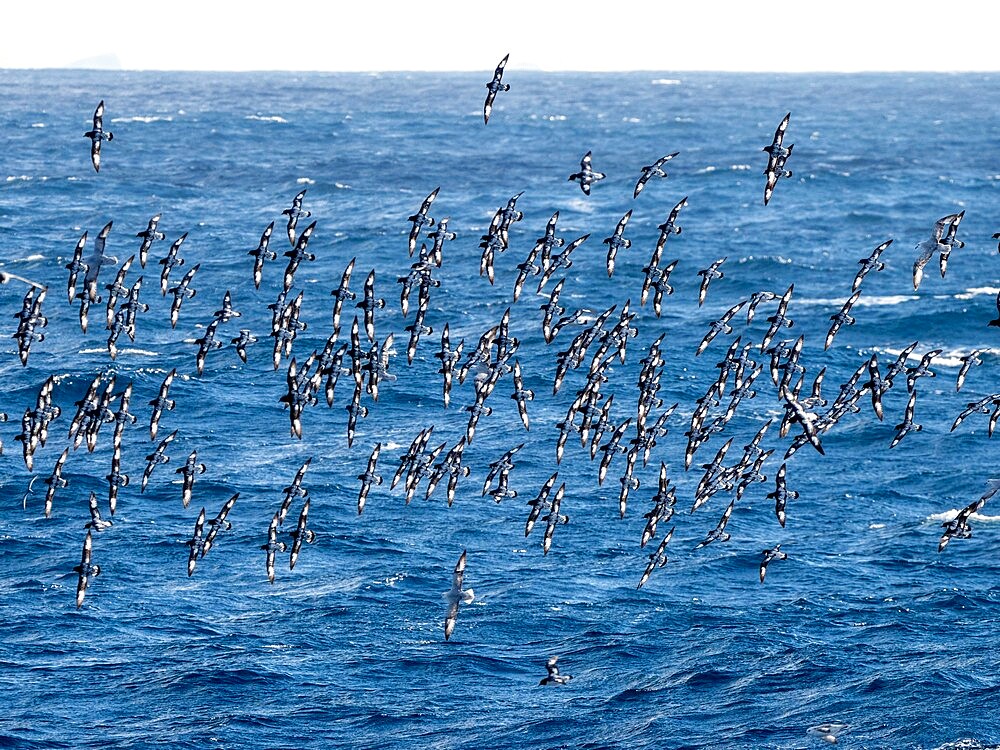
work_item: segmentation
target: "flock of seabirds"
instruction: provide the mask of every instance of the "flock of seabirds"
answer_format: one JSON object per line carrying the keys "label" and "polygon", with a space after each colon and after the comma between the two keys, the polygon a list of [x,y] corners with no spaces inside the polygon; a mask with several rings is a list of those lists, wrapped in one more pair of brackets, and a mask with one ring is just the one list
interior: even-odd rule
{"label": "flock of seabirds", "polygon": [[[698,547],[728,541],[727,524],[736,505],[753,485],[766,482],[765,462],[779,463],[761,444],[768,430],[792,436],[767,494],[777,522],[784,528],[788,502],[799,496],[788,484],[786,462],[798,449],[824,453],[822,438],[843,416],[860,411],[865,401],[881,421],[885,393],[905,386],[908,400],[890,449],[922,426],[914,420],[919,380],[930,375],[937,349],[918,354],[916,341],[887,363],[872,354],[846,382],[824,392],[824,367],[808,382],[800,356],[805,338],[782,339],[790,326],[794,284],[783,291],[762,290],[732,306],[708,328],[694,355],[702,356],[717,336],[731,334],[738,315],[750,326],[762,305],[767,328],[760,340],[733,339],[717,365],[719,376],[697,401],[686,433],[685,472],[693,466],[700,449],[732,420],[742,400],[756,396],[758,383],[771,379],[785,414],[778,424],[768,419],[748,444],[730,453],[734,439],[726,440],[704,464],[690,511],[694,512],[719,492],[732,495],[723,513]],[[587,373],[558,429],[554,458],[560,463],[567,441],[574,435],[598,466],[597,479],[602,486],[614,466],[622,518],[639,482],[633,475],[640,459],[645,467],[679,404],[665,406],[659,395],[664,364],[661,335],[642,357],[634,413],[620,422],[611,414],[615,396],[602,393],[614,361],[625,364],[629,342],[638,335],[630,302],[596,313],[583,309],[568,311],[559,303],[567,278],[555,280],[590,234],[570,240],[559,235],[557,210],[517,270],[512,300],[516,303],[528,283],[541,299],[541,330],[546,344],[572,336],[557,356],[552,395],[559,392],[570,369]],[[333,291],[332,331],[322,351],[293,356],[304,294],[292,295],[296,270],[316,257],[308,247],[317,224],[306,207],[304,188],[282,212],[288,244],[281,291],[272,305],[273,369],[286,368],[286,392],[278,399],[289,415],[290,435],[301,439],[303,410],[323,400],[332,407],[338,382],[347,380],[347,442],[352,446],[358,421],[368,416],[365,395],[377,403],[380,386],[393,380],[394,332],[379,338],[375,318],[387,303],[376,295],[374,268],[358,288],[352,259]],[[524,385],[508,308],[472,347],[452,342],[445,323],[434,357],[439,361],[444,406],[449,406],[453,381],[472,377],[475,399],[468,407],[466,433],[453,445],[431,446],[433,426],[420,430],[396,462],[389,489],[401,484],[408,504],[422,486],[427,499],[441,486],[450,507],[460,481],[473,470],[462,459],[499,383],[507,381],[500,395],[514,400],[525,429],[529,430],[529,404],[536,395]],[[137,236],[137,253],[122,263],[104,253],[111,221],[91,241],[84,231],[67,266],[67,301],[79,307],[79,324],[86,333],[94,304],[106,330],[108,355],[115,360],[122,333],[134,341],[137,317],[150,308],[142,299],[143,276],[127,281],[136,259],[143,270],[165,238],[156,215]],[[111,425],[113,451],[106,506],[91,492],[76,593],[77,608],[102,567],[93,559],[93,534],[111,527],[120,489],[131,483],[120,462],[124,428],[137,422],[131,403],[132,383],[119,390],[114,376],[99,372],[76,407],[68,432],[70,441],[45,479],[44,515],[51,515],[55,494],[69,484],[61,473],[70,453],[84,443],[93,452],[103,425]],[[446,218],[433,218],[436,188],[408,220],[411,269],[398,280],[402,316],[415,315],[405,330],[407,363],[412,363],[420,340],[433,332],[424,320],[447,243],[457,239]],[[278,555],[287,552],[290,569],[316,535],[309,525],[310,496],[304,482],[309,460],[292,477],[262,539],[266,574],[273,584]],[[666,563],[678,498],[663,461],[639,545],[653,549],[636,583],[640,588]],[[640,299],[659,319],[676,261],[663,261],[669,239],[680,234],[684,197],[669,212],[644,273]],[[565,486],[555,471],[528,503],[525,537],[541,524],[543,555],[549,552],[557,529],[570,521],[563,509]],[[19,440],[28,472],[62,409],[51,399],[55,380],[48,378],[22,417]],[[33,344],[44,340],[46,285],[0,271],[0,280],[28,283],[14,336],[22,364],[26,364]],[[184,301],[193,296],[198,263],[181,274],[184,233],[151,266],[159,269],[159,292],[171,298],[170,323],[175,327]],[[918,244],[912,279],[915,291],[935,255],[943,277],[952,251],[965,245],[957,236],[964,212],[939,218],[928,238]],[[176,430],[157,441],[160,418],[176,406],[170,395],[176,367],[166,375],[149,411],[150,450],[139,488],[143,493],[157,468],[167,463]],[[516,194],[497,210],[481,242],[480,275],[495,283],[495,257],[510,248],[510,231],[522,218]],[[231,526],[227,518],[238,498],[237,492],[210,518],[202,507],[188,543],[188,576]],[[880,256],[894,241],[889,238],[860,260],[850,297],[833,316],[823,349],[829,349],[841,327],[855,323],[852,313],[867,275],[885,268]],[[784,143],[790,112],[779,123],[768,146],[763,201],[766,206],[781,179],[793,176],[787,165],[795,145]],[[200,376],[210,353],[227,343],[220,326],[240,317],[228,293],[198,340],[194,366]],[[509,484],[523,441],[490,463],[481,492],[499,502],[519,495]],[[990,480],[987,491],[944,524],[938,548],[971,536],[970,518],[1000,489],[1000,480]],[[463,550],[454,568],[444,621],[444,639],[452,637],[461,604],[473,601],[473,590],[465,586],[466,554]],[[358,480],[357,512],[362,514],[370,489],[385,482],[382,443],[376,443]],[[281,251],[272,247],[272,221],[252,251],[252,281],[258,290],[266,267]],[[968,403],[951,428],[976,415],[987,413],[990,436],[1000,417],[1000,393]],[[114,138],[103,126],[104,102],[99,102],[88,133],[93,169],[100,172],[102,146]],[[630,209],[606,239],[606,271],[613,278],[617,254],[633,244],[627,237]],[[184,508],[193,500],[195,478],[207,470],[193,450],[178,469]],[[589,150],[569,178],[586,194],[606,175],[595,170]],[[636,200],[650,181],[664,178],[674,151],[641,168],[632,198]],[[504,56],[487,86],[483,123],[489,123],[496,95],[511,88],[502,80],[507,60]],[[712,281],[723,276],[724,256],[700,271],[699,306],[705,302]],[[242,328],[229,342],[245,363],[248,348],[264,337]],[[778,543],[760,554],[759,581],[763,583],[770,564],[788,558]],[[542,685],[563,685],[571,679],[550,658]],[[955,388],[961,389],[970,368],[982,362],[978,349],[963,357]],[[835,742],[839,724],[811,728],[826,741]],[[281,532],[295,501],[302,501],[292,531]],[[341,321],[354,314],[348,337],[341,342]],[[112,280],[100,283],[104,267],[117,268]],[[32,477],[24,501],[34,494]]]}

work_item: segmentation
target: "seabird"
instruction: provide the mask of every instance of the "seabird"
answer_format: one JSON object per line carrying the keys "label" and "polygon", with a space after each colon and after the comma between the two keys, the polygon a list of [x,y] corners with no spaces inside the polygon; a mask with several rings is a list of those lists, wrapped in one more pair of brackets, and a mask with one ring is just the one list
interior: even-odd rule
{"label": "seabird", "polygon": [[197,559],[204,549],[203,530],[205,519],[205,508],[203,507],[200,512],[196,522],[192,538],[185,543],[190,547],[187,566],[187,576],[192,576],[195,570]]}
{"label": "seabird", "polygon": [[449,640],[455,626],[460,602],[471,603],[474,599],[474,592],[473,588],[463,589],[464,576],[466,565],[466,551],[463,550],[454,569],[451,588],[444,596],[448,602],[448,608],[445,621],[445,639]]}
{"label": "seabird", "polygon": [[142,239],[138,253],[141,267],[145,268],[149,250],[154,241],[161,241],[165,239],[167,235],[157,229],[161,216],[159,213],[150,218],[146,229],[136,234],[137,237]]}
{"label": "seabird", "polygon": [[85,528],[101,531],[105,530],[114,524],[112,521],[103,519],[98,504],[96,493],[91,491],[89,495],[89,510],[91,520],[85,526]]}
{"label": "seabird", "polygon": [[792,178],[792,172],[785,169],[785,164],[792,152],[794,144],[790,144],[787,148],[782,145],[785,132],[789,123],[790,111],[778,125],[771,144],[761,149],[768,153],[768,163],[764,171],[766,182],[764,194],[764,206],[768,203],[778,180],[783,177]]}
{"label": "seabird", "polygon": [[166,449],[177,435],[177,430],[175,430],[160,442],[152,454],[146,456],[147,465],[144,471],[141,483],[140,493],[144,492],[153,471],[157,465],[169,463],[170,458],[165,454]]}
{"label": "seabird", "polygon": [[764,582],[767,567],[769,563],[776,559],[786,560],[788,555],[780,550],[780,543],[771,548],[762,551],[763,558],[759,567],[759,577],[760,583]]}
{"label": "seabird", "polygon": [[435,220],[427,214],[441,187],[437,187],[423,201],[419,210],[416,214],[410,216],[407,220],[413,223],[409,235],[409,255],[412,257],[420,231],[425,226],[429,227],[434,226]]}
{"label": "seabird", "polygon": [[633,198],[637,198],[644,188],[647,182],[653,177],[662,178],[666,178],[667,174],[663,167],[664,164],[679,154],[679,152],[674,152],[656,160],[653,164],[642,167],[642,173],[635,187]]}
{"label": "seabird", "polygon": [[81,607],[84,600],[85,594],[92,578],[99,576],[101,571],[100,565],[92,564],[92,532],[88,528],[83,547],[81,561],[79,565],[74,567],[73,570],[78,573],[78,581],[76,593],[76,606],[78,610]]}
{"label": "seabird", "polygon": [[206,464],[197,462],[197,451],[192,451],[189,455],[184,465],[178,468],[175,472],[182,475],[182,497],[183,507],[187,508],[190,502],[193,490],[194,479],[197,474],[204,474],[207,470]]}
{"label": "seabird", "polygon": [[307,189],[302,189],[293,199],[291,207],[283,210],[281,214],[287,216],[287,234],[290,244],[294,247],[296,244],[296,231],[297,223],[300,218],[310,218],[311,212],[302,210],[302,203]]}
{"label": "seabird", "polygon": [[301,510],[296,527],[291,533],[293,540],[290,552],[290,569],[294,569],[296,563],[301,550],[303,542],[311,544],[315,542],[316,536],[312,530],[307,528],[308,515],[311,501],[307,496]]}
{"label": "seabird", "polygon": [[262,272],[265,261],[274,260],[277,258],[277,253],[269,249],[270,238],[274,227],[274,223],[272,220],[264,230],[259,241],[258,245],[254,250],[248,251],[248,255],[254,256],[253,279],[255,288],[259,288],[262,278]]}
{"label": "seabird", "polygon": [[622,217],[619,221],[615,230],[610,237],[604,239],[603,243],[608,245],[607,261],[607,271],[610,279],[613,275],[617,253],[621,249],[627,249],[631,247],[631,240],[623,236],[624,231],[632,214],[632,209],[629,209]]}
{"label": "seabird", "polygon": [[90,138],[91,142],[91,160],[96,172],[99,172],[101,163],[101,147],[102,141],[106,140],[110,142],[114,137],[112,131],[105,131],[103,127],[103,119],[105,107],[104,100],[101,100],[94,111],[91,130],[84,133],[84,137]]}
{"label": "seabird", "polygon": [[285,552],[287,548],[284,542],[277,540],[277,529],[279,522],[279,514],[275,513],[270,522],[268,530],[268,542],[260,547],[266,552],[266,570],[269,583],[273,584],[275,575],[275,558],[277,552]]}
{"label": "seabird", "polygon": [[969,369],[973,366],[977,366],[982,364],[982,360],[980,356],[985,350],[979,349],[975,349],[961,358],[961,364],[957,378],[956,385],[956,391],[960,391],[965,381]]}
{"label": "seabird", "polygon": [[539,681],[539,685],[565,685],[572,679],[571,675],[560,673],[557,664],[558,656],[552,656],[546,661],[547,676]]}
{"label": "seabird", "polygon": [[588,151],[581,160],[579,172],[572,174],[568,177],[568,181],[578,181],[584,194],[589,195],[592,184],[597,181],[605,179],[606,175],[600,172],[595,172],[592,168],[592,152]]}
{"label": "seabird", "polygon": [[380,475],[376,473],[378,459],[381,448],[381,443],[376,443],[368,460],[366,471],[357,477],[361,482],[361,486],[358,497],[357,505],[359,516],[363,512],[369,491],[372,485],[382,485],[383,479]]}
{"label": "seabird", "polygon": [[484,124],[488,124],[489,119],[491,115],[496,94],[500,91],[508,91],[511,85],[501,82],[502,76],[509,57],[509,53],[500,60],[495,70],[492,80],[486,84],[487,93],[484,105]]}
{"label": "seabird", "polygon": [[209,527],[209,531],[202,546],[201,553],[202,559],[210,551],[218,534],[224,530],[228,530],[232,528],[232,524],[227,521],[227,517],[239,496],[238,491],[228,499],[220,510],[216,517],[208,521]]}
{"label": "seabird", "polygon": [[648,580],[653,571],[658,567],[664,567],[668,561],[665,551],[667,545],[671,539],[675,529],[675,526],[665,536],[659,544],[655,552],[649,555],[649,560],[636,588],[641,588]]}

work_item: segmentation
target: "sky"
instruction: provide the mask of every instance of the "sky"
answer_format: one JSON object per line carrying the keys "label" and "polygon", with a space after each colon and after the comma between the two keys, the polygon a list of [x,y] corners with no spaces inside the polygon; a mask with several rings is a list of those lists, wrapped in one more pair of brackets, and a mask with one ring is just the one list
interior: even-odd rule
{"label": "sky", "polygon": [[198,0],[100,0],[95,3],[37,0],[9,3],[4,9],[5,38],[0,46],[0,68],[98,67],[135,70],[486,71],[488,76],[503,55],[510,53],[509,67],[527,70],[630,71],[985,71],[999,70],[996,34],[1000,26],[1000,4],[991,0],[951,0],[947,2],[871,0],[819,0],[784,4],[754,0],[616,1],[491,0],[383,2],[376,0]]}

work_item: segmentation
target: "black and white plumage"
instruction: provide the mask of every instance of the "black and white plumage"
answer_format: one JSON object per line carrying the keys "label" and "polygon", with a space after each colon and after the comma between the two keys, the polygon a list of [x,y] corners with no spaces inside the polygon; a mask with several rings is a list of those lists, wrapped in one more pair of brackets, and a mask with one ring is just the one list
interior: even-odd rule
{"label": "black and white plumage", "polygon": [[550,685],[565,685],[572,679],[571,675],[561,673],[557,665],[558,656],[553,656],[546,661],[547,676],[539,681],[539,685],[545,686]]}
{"label": "black and white plumage", "polygon": [[364,325],[366,333],[370,341],[375,341],[376,336],[375,331],[374,310],[385,308],[385,300],[380,298],[376,298],[374,289],[375,277],[375,269],[372,269],[366,279],[364,286],[364,299],[355,306],[362,309],[364,314]]}
{"label": "black and white plumage", "polygon": [[526,402],[534,400],[534,390],[524,388],[523,379],[519,361],[515,359],[513,370],[514,393],[510,396],[516,402],[520,418],[526,430],[530,428]]}
{"label": "black and white plumage", "polygon": [[307,497],[300,512],[296,527],[291,533],[293,540],[290,550],[290,554],[289,563],[290,569],[294,569],[296,563],[300,554],[303,542],[311,544],[316,541],[316,533],[307,527],[309,510],[310,510],[311,499]]}
{"label": "black and white plumage", "polygon": [[302,209],[303,202],[307,189],[302,189],[293,199],[292,204],[289,208],[282,210],[282,215],[287,216],[287,222],[286,229],[290,245],[295,246],[297,237],[296,236],[297,224],[300,218],[310,218],[311,212]]}
{"label": "black and white plumage", "polygon": [[569,516],[560,513],[561,507],[561,503],[565,494],[565,483],[562,483],[550,501],[548,507],[548,512],[543,518],[546,522],[546,527],[543,538],[543,555],[547,555],[551,547],[552,540],[555,530],[558,525],[564,525],[569,523]]}
{"label": "black and white plumage", "polygon": [[177,435],[177,430],[174,430],[171,434],[164,438],[157,446],[153,453],[146,456],[147,465],[143,473],[141,484],[140,493],[144,493],[156,465],[169,463],[170,458],[165,452],[167,448]]}
{"label": "black and white plumage", "polygon": [[[933,257],[935,253],[945,254],[950,253],[951,248],[944,239],[950,235],[950,228],[956,220],[960,220],[958,214],[949,214],[937,220],[930,237],[915,245],[915,249],[920,251],[913,265],[912,279],[914,290],[918,290],[923,277],[923,270]],[[946,259],[943,265],[947,265]]]}
{"label": "black and white plumage", "polygon": [[869,256],[858,261],[860,268],[856,275],[852,285],[852,292],[856,292],[864,279],[871,271],[882,271],[885,267],[885,263],[881,262],[880,258],[883,252],[892,244],[893,240],[889,239],[876,247]]}
{"label": "black and white plumage", "polygon": [[594,171],[592,167],[592,152],[588,151],[581,159],[580,167],[580,171],[572,174],[568,177],[568,181],[578,181],[584,194],[589,195],[592,183],[605,179],[606,175],[603,173]]}
{"label": "black and white plumage", "polygon": [[339,286],[330,293],[334,297],[333,318],[333,327],[334,331],[339,331],[340,327],[340,320],[343,303],[348,300],[352,301],[356,299],[356,294],[349,289],[349,284],[354,267],[356,258],[352,258],[343,272]]}
{"label": "black and white plumage", "polygon": [[84,279],[84,283],[86,299],[89,303],[98,303],[102,300],[98,293],[98,276],[103,266],[114,265],[118,262],[116,257],[105,255],[107,240],[113,225],[113,221],[109,221],[101,230],[95,239],[92,252],[85,260],[86,268]]}
{"label": "black and white plumage", "polygon": [[985,350],[979,349],[976,349],[961,357],[961,365],[957,376],[956,385],[956,391],[960,391],[964,384],[968,373],[971,367],[981,365],[983,361],[980,356]]}
{"label": "black and white plumage", "polygon": [[796,491],[789,491],[787,488],[786,473],[786,464],[783,463],[776,474],[775,479],[775,490],[767,494],[767,499],[775,499],[775,514],[780,525],[784,528],[786,520],[786,508],[788,499],[797,499],[800,494]]}
{"label": "black and white plumage", "polygon": [[199,474],[204,474],[207,470],[206,464],[197,462],[197,451],[192,451],[189,455],[184,465],[176,469],[175,473],[182,475],[182,499],[183,507],[188,508],[192,495],[195,476]]}
{"label": "black and white plumage", "polygon": [[632,214],[632,209],[629,209],[622,217],[619,221],[614,232],[609,237],[604,239],[602,243],[608,245],[607,261],[606,259],[608,276],[611,278],[614,272],[617,254],[622,249],[627,249],[631,247],[631,240],[623,236],[623,234]]}
{"label": "black and white plumage", "polygon": [[59,489],[68,486],[68,480],[62,476],[62,470],[69,453],[71,447],[67,446],[57,460],[51,475],[45,478],[44,483],[49,486],[46,492],[44,511],[45,518],[50,518],[52,510],[55,492]]}
{"label": "black and white plumage", "polygon": [[273,584],[275,576],[275,561],[277,552],[285,552],[287,548],[286,544],[277,538],[277,531],[279,523],[279,515],[276,511],[270,522],[268,529],[268,541],[260,548],[266,552],[266,571],[269,583]]}
{"label": "black and white plumage", "polygon": [[649,560],[636,588],[642,588],[656,568],[665,566],[668,561],[665,550],[667,545],[672,538],[675,528],[674,526],[665,536],[659,544],[655,552],[649,555]]}
{"label": "black and white plumage", "polygon": [[197,518],[194,531],[191,539],[186,542],[189,549],[187,568],[187,576],[192,576],[195,571],[197,561],[202,552],[204,547],[203,530],[205,522],[206,512],[203,506]]}
{"label": "black and white plumage", "polygon": [[175,401],[168,398],[169,390],[176,375],[176,368],[173,368],[165,377],[159,389],[157,397],[148,403],[153,407],[150,422],[150,439],[155,441],[161,415],[164,410],[171,411],[174,409]]}
{"label": "black and white plumage", "polygon": [[358,513],[360,516],[364,509],[370,489],[374,485],[380,485],[384,482],[382,476],[377,473],[377,464],[381,448],[381,443],[376,443],[368,460],[366,470],[357,477],[361,483],[361,487],[359,493],[357,503]]}
{"label": "black and white plumage", "polygon": [[509,53],[501,59],[494,72],[492,80],[486,84],[487,92],[483,110],[484,120],[484,124],[488,124],[492,111],[496,94],[501,91],[509,91],[510,85],[502,82],[503,73],[509,57]]}
{"label": "black and white plumage", "polygon": [[647,182],[653,177],[660,178],[666,178],[667,174],[663,167],[664,164],[677,156],[680,152],[674,152],[656,160],[653,164],[642,167],[642,172],[635,186],[633,198],[637,198],[644,188]]}
{"label": "black and white plumage", "polygon": [[89,267],[83,260],[83,253],[89,233],[85,231],[76,243],[71,261],[65,267],[70,271],[67,286],[68,300],[71,305],[77,296],[76,286],[79,274],[82,273],[86,274]]}
{"label": "black and white plumage", "polygon": [[78,573],[78,581],[76,591],[76,608],[78,609],[82,606],[85,596],[86,591],[89,586],[92,579],[100,575],[101,570],[100,566],[92,563],[92,532],[89,528],[84,542],[80,564],[74,567],[74,571]]}
{"label": "black and white plumage", "polygon": [[311,261],[315,260],[315,254],[308,251],[308,245],[317,223],[313,220],[294,242],[293,249],[285,252],[283,256],[289,258],[283,277],[283,287],[284,291],[290,291],[294,282],[294,276],[302,260]]}
{"label": "black and white plumage", "polygon": [[413,255],[420,232],[425,226],[430,227],[435,224],[435,220],[427,214],[438,194],[440,187],[436,188],[424,199],[418,212],[407,219],[412,225],[409,234],[408,247],[410,257]]}
{"label": "black and white plumage", "polygon": [[771,144],[761,149],[768,153],[768,163],[764,171],[766,178],[764,194],[764,206],[768,204],[778,180],[783,177],[788,178],[792,177],[792,172],[786,169],[785,165],[792,152],[794,143],[784,148],[783,144],[784,136],[790,120],[790,111],[778,125]]}
{"label": "black and white plumage", "polygon": [[161,241],[166,239],[166,235],[162,232],[158,231],[158,225],[161,218],[161,214],[157,214],[149,219],[146,229],[135,235],[142,240],[138,252],[141,267],[145,268],[149,251],[154,241]]}
{"label": "black and white plumage", "polygon": [[918,424],[913,421],[916,398],[916,390],[911,390],[907,404],[905,408],[904,417],[902,421],[894,427],[896,434],[890,444],[890,449],[896,447],[900,442],[909,432],[922,430],[922,425]]}
{"label": "black and white plumage", "polygon": [[451,588],[443,596],[449,602],[444,627],[445,639],[449,640],[455,628],[460,603],[471,603],[474,599],[474,592],[473,588],[463,589],[466,564],[466,551],[463,550],[457,562],[453,572]]}
{"label": "black and white plumage", "polygon": [[240,493],[237,492],[228,499],[215,517],[208,521],[209,529],[201,549],[201,557],[203,558],[210,550],[213,546],[216,538],[221,531],[232,529],[232,523],[227,520],[228,515],[232,509]]}
{"label": "black and white plumage", "polygon": [[114,138],[112,131],[105,131],[103,127],[103,118],[105,110],[105,105],[104,100],[101,100],[94,111],[92,122],[92,129],[84,133],[84,137],[88,137],[91,141],[91,159],[95,172],[99,172],[101,164],[101,147],[103,141],[110,141]]}
{"label": "black and white plumage", "polygon": [[781,545],[778,544],[771,548],[762,551],[763,558],[759,566],[759,580],[762,585],[766,575],[766,571],[769,564],[776,559],[781,560],[787,559],[787,553],[780,550]]}
{"label": "black and white plumage", "polygon": [[170,273],[174,267],[183,266],[185,261],[178,253],[180,248],[186,240],[189,233],[185,232],[175,241],[168,250],[167,255],[158,261],[159,265],[163,266],[160,276],[161,295],[165,297],[167,293],[168,289]]}
{"label": "black and white plumage", "polygon": [[718,270],[721,265],[726,261],[727,257],[724,256],[710,264],[709,268],[698,271],[698,275],[702,277],[699,292],[699,307],[703,304],[706,297],[708,288],[711,280],[724,277],[724,273]]}
{"label": "black and white plumage", "polygon": [[85,526],[85,528],[92,529],[100,532],[112,526],[113,522],[109,519],[104,519],[101,514],[96,494],[95,492],[91,491],[89,497],[88,503],[90,516],[90,521]]}
{"label": "black and white plumage", "polygon": [[252,274],[255,288],[259,288],[262,278],[264,262],[277,259],[277,253],[269,248],[270,238],[272,234],[274,226],[273,220],[263,231],[257,247],[255,249],[248,251],[248,255],[254,256],[254,264]]}
{"label": "black and white plumage", "polygon": [[191,267],[185,274],[177,285],[167,290],[174,296],[171,304],[170,317],[171,327],[175,328],[179,315],[180,309],[184,300],[195,296],[197,290],[190,288],[190,284],[200,267],[200,262]]}
{"label": "black and white plumage", "polygon": [[732,536],[725,530],[735,506],[735,497],[730,502],[717,525],[713,530],[709,532],[705,539],[697,545],[695,549],[699,549],[715,541],[724,542],[728,541]]}
{"label": "black and white plumage", "polygon": [[853,292],[850,298],[846,301],[838,312],[830,316],[832,323],[827,334],[824,344],[824,350],[828,350],[838,332],[843,325],[853,325],[855,322],[855,318],[849,314],[853,306],[857,301],[861,294],[860,289]]}

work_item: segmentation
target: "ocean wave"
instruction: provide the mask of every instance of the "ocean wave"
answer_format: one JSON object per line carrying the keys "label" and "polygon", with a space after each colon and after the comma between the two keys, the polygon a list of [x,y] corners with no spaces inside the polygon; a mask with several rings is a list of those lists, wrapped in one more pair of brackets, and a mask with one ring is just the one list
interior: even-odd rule
{"label": "ocean wave", "polygon": [[306,177],[300,177],[296,179],[296,184],[303,184],[314,185],[316,181],[314,179]]}
{"label": "ocean wave", "polygon": [[136,122],[148,124],[155,122],[173,122],[173,117],[169,115],[163,115],[161,116],[137,116],[112,118],[111,123]]}
{"label": "ocean wave", "polygon": [[[732,164],[725,168],[723,168],[729,171],[746,171],[752,169],[752,166],[748,164],[739,163],[737,164]],[[707,174],[719,171],[720,168],[714,165],[709,165],[701,169],[696,170],[695,174]]]}
{"label": "ocean wave", "polygon": [[[932,514],[926,517],[925,521],[936,523],[946,523],[952,521],[958,516],[960,509],[951,509],[949,510]],[[980,514],[981,513],[974,513],[969,516],[969,520],[973,521],[990,523],[995,522],[1000,522],[1000,516]]]}
{"label": "ocean wave", "polygon": [[994,287],[973,287],[965,290],[964,292],[953,295],[954,300],[955,299],[965,300],[984,295],[995,296],[1000,292],[1000,288]]}
{"label": "ocean wave", "polygon": [[31,123],[30,127],[35,128],[42,128],[46,127],[46,124],[41,122]]}
{"label": "ocean wave", "polygon": [[677,79],[667,79],[653,79],[651,82],[652,85],[677,85],[681,83],[681,80]]}
{"label": "ocean wave", "polygon": [[264,122],[268,122],[287,123],[287,120],[279,116],[269,116],[254,114],[256,115],[248,115],[243,119],[260,121]]}

